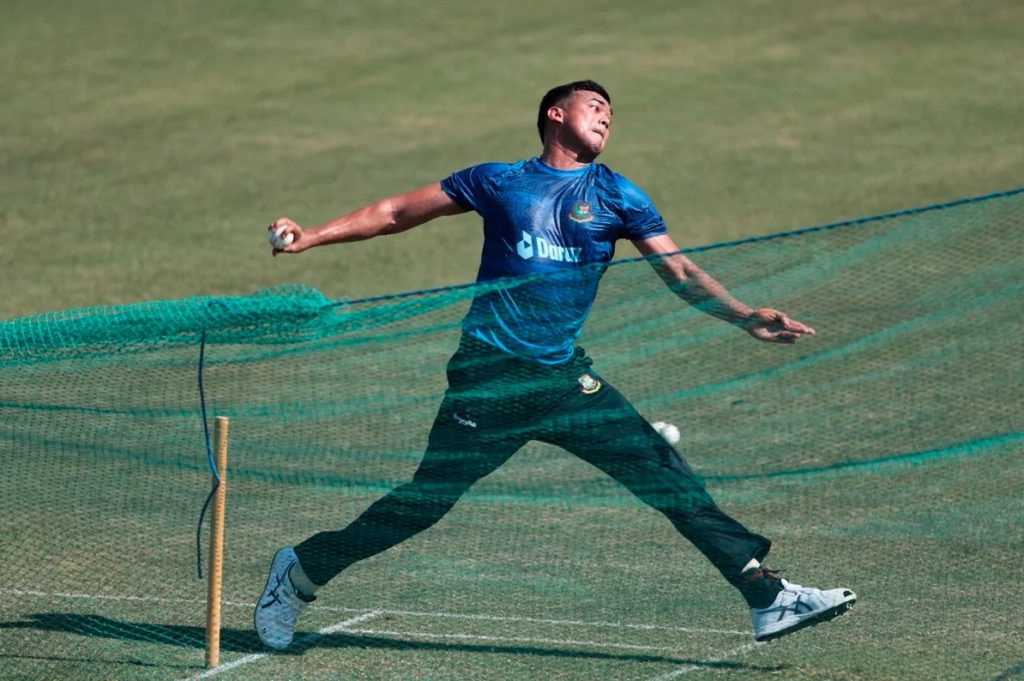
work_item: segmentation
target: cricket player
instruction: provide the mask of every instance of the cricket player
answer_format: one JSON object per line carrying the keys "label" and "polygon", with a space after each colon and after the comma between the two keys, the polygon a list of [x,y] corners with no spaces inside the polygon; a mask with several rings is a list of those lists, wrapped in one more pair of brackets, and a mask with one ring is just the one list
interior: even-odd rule
{"label": "cricket player", "polygon": [[772,543],[720,510],[684,459],[593,366],[583,349],[575,345],[617,241],[626,238],[648,259],[667,286],[684,301],[766,343],[792,343],[815,330],[772,308],[754,309],[732,297],[722,285],[679,252],[651,199],[628,179],[595,162],[609,140],[613,125],[612,97],[594,81],[579,81],[552,88],[540,102],[537,124],[543,147],[540,157],[513,163],[484,163],[454,173],[442,181],[374,203],[319,226],[305,230],[289,218],[280,218],[268,227],[273,254],[296,254],[318,246],[362,240],[404,231],[440,217],[474,211],[482,215],[484,238],[477,282],[503,282],[477,295],[463,321],[461,343],[447,365],[448,387],[433,424],[423,458],[412,479],[384,496],[344,529],[321,532],[276,553],[254,616],[257,635],[267,647],[280,651],[291,644],[298,617],[314,599],[316,591],[353,564],[407,540],[440,520],[475,482],[497,469],[529,440],[558,445],[608,474],[668,519],[742,595],[751,612],[755,640],[766,641],[836,617],[852,607],[857,597],[849,588],[822,590],[793,584],[762,565]]}

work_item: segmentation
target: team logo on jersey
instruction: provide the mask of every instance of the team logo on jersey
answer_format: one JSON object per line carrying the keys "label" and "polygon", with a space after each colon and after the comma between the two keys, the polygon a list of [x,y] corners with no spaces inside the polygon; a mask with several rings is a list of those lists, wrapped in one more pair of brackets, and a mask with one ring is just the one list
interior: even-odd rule
{"label": "team logo on jersey", "polygon": [[585,201],[577,201],[573,206],[568,216],[570,220],[577,222],[588,222],[594,219],[590,203]]}
{"label": "team logo on jersey", "polygon": [[601,382],[594,377],[588,374],[582,374],[577,380],[581,386],[583,394],[592,394],[598,392],[602,386]]}

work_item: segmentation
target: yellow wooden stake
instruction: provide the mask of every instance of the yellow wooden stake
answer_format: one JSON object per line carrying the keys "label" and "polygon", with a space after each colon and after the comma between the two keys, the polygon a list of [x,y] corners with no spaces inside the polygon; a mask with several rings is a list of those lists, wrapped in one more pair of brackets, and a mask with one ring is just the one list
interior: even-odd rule
{"label": "yellow wooden stake", "polygon": [[224,538],[224,528],[227,485],[227,465],[229,422],[228,417],[217,417],[215,421],[216,465],[220,475],[220,484],[214,476],[213,483],[216,487],[212,512],[208,577],[206,641],[206,668],[215,668],[219,665],[221,618],[221,604]]}

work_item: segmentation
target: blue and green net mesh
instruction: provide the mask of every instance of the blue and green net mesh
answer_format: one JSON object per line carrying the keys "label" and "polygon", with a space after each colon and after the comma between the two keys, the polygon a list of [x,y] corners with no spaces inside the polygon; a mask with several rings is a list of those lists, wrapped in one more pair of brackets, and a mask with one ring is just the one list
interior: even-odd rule
{"label": "blue and green net mesh", "polygon": [[[241,297],[210,297],[68,311],[0,323],[0,524],[0,679],[185,679],[202,675],[206,592],[196,573],[196,526],[210,483],[203,414],[231,418],[221,671],[225,679],[652,678],[690,668],[748,674],[799,671],[750,646],[749,617],[742,600],[667,520],[597,469],[558,447],[533,441],[472,487],[434,527],[391,549],[352,566],[328,585],[301,620],[291,652],[267,655],[252,630],[252,610],[274,551],[321,531],[339,529],[414,474],[447,384],[445,366],[460,342],[460,323],[479,287],[468,286],[359,301],[331,301],[315,290],[294,285]],[[642,259],[616,261],[608,270],[581,339],[597,375],[616,386],[646,419],[678,425],[681,451],[723,509],[776,544],[768,560],[796,582],[856,588],[861,610],[777,654],[811,655],[827,636],[858,652],[835,662],[852,673],[896,638],[913,639],[915,651],[885,671],[892,678],[991,678],[1019,658],[1024,605],[1018,584],[1024,541],[1024,341],[1024,192],[1013,191],[936,207],[692,250],[688,255],[746,303],[779,307],[819,332],[795,345],[767,345],[680,302]]]}

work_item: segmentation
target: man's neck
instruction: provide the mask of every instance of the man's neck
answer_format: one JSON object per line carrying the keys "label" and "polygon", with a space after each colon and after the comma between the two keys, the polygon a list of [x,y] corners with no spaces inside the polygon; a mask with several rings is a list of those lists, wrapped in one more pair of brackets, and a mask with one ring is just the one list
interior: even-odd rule
{"label": "man's neck", "polygon": [[550,167],[561,170],[575,170],[591,164],[595,160],[596,156],[566,147],[556,140],[551,140],[546,143],[540,159]]}

